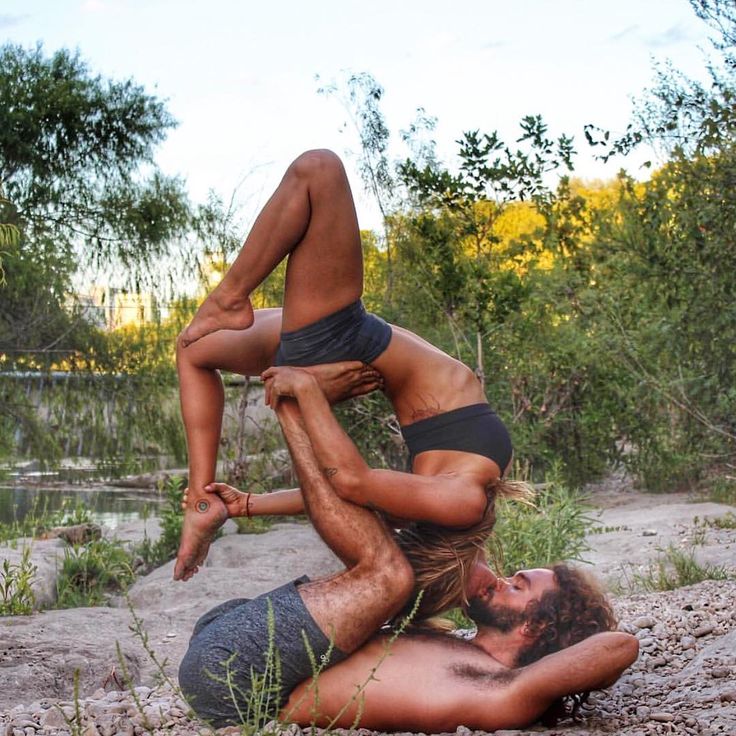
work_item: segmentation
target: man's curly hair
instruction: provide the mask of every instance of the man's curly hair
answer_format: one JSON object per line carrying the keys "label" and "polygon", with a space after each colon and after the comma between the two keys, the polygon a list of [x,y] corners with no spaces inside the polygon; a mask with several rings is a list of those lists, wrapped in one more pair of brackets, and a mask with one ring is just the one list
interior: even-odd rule
{"label": "man's curly hair", "polygon": [[527,665],[549,654],[573,645],[594,634],[615,629],[617,621],[612,608],[604,593],[595,579],[582,571],[564,564],[557,564],[552,567],[556,584],[555,588],[544,592],[540,598],[529,603],[526,608],[526,625],[533,639],[517,656],[516,666]]}

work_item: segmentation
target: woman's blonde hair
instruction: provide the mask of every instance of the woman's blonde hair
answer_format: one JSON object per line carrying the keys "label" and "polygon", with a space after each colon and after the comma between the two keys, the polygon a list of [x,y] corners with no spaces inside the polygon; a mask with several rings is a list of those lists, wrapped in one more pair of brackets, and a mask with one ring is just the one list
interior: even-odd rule
{"label": "woman's blonde hair", "polygon": [[480,558],[485,559],[488,552],[488,545],[495,522],[495,502],[497,498],[506,498],[531,504],[534,493],[530,485],[520,481],[497,480],[486,487],[487,503],[483,518],[475,525],[462,529],[455,529],[422,522],[417,522],[396,532],[396,541],[411,564],[415,575],[415,594],[395,620],[399,620],[413,609],[417,594],[422,590],[422,597],[414,616],[414,623],[430,618],[449,609],[467,604],[467,586],[474,563]]}

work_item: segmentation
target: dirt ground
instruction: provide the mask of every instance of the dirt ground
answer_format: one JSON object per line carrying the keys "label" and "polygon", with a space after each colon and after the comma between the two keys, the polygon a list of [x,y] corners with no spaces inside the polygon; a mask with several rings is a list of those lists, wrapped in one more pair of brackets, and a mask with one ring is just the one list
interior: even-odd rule
{"label": "dirt ground", "polygon": [[[589,535],[587,559],[612,590],[622,629],[638,636],[642,653],[633,667],[607,692],[594,694],[592,707],[581,723],[566,722],[556,727],[497,732],[503,735],[534,733],[546,736],[692,734],[703,736],[736,735],[736,529],[718,528],[712,520],[736,513],[736,507],[696,499],[684,493],[655,495],[638,492],[625,479],[614,478],[590,490],[590,505],[597,529]],[[49,715],[55,702],[68,708],[73,669],[80,669],[80,692],[95,728],[83,732],[88,736],[110,733],[137,733],[134,720],[122,727],[124,693],[114,703],[102,683],[120,668],[115,642],[119,644],[133,678],[147,689],[159,676],[131,627],[131,613],[120,599],[116,608],[57,611],[0,619],[0,710],[0,731],[13,736],[70,732]],[[129,597],[147,632],[148,641],[170,675],[174,673],[195,619],[216,603],[235,596],[254,597],[304,572],[313,576],[336,570],[340,566],[307,524],[280,524],[264,535],[226,535],[214,544],[205,568],[187,584],[172,582],[172,562],[136,582]],[[721,567],[731,579],[710,580],[668,592],[636,593],[631,587],[653,570],[653,562],[669,548],[692,552],[700,566]],[[184,717],[173,693],[158,694],[157,711],[168,718],[167,733],[194,734],[202,731]],[[134,539],[142,535],[141,525],[131,524],[116,531],[121,538]],[[470,736],[468,729],[459,728],[458,736]]]}

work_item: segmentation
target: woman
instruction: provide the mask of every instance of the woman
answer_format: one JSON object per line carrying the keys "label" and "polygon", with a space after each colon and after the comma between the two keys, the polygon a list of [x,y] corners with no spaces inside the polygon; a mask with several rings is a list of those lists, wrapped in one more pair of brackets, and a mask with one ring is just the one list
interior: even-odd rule
{"label": "woman", "polygon": [[[488,405],[481,384],[469,368],[404,328],[390,325],[365,311],[360,300],[363,284],[362,248],[353,199],[342,163],[334,153],[320,150],[303,153],[292,164],[256,220],[236,261],[177,340],[177,363],[190,466],[188,501],[174,578],[189,579],[203,561],[212,537],[229,513],[223,500],[206,489],[214,480],[223,408],[223,391],[218,368],[247,375],[263,375],[270,395],[296,396],[315,455],[340,496],[355,503],[370,506],[396,518],[460,531],[492,521],[492,501],[497,493],[523,495],[518,486],[500,481],[511,463],[512,447],[506,427]],[[370,469],[332,415],[329,402],[381,386],[391,401],[409,449],[412,473]],[[288,256],[283,309],[252,310],[249,296],[283,258]],[[247,513],[279,513],[265,510],[276,499],[249,495]],[[277,502],[300,504],[297,490]],[[475,555],[461,561],[469,568]],[[341,365],[324,365],[342,361],[360,361]],[[278,366],[308,366],[300,370]]]}

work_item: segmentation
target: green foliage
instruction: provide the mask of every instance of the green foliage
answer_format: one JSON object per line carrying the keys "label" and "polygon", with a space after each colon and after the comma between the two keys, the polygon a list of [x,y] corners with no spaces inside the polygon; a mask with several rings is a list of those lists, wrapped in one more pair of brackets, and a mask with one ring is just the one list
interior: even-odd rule
{"label": "green foliage", "polygon": [[185,485],[184,479],[178,476],[171,476],[166,481],[159,484],[158,493],[164,495],[165,501],[159,515],[159,520],[161,527],[161,535],[155,543],[146,537],[141,545],[136,548],[135,554],[140,555],[149,569],[160,565],[175,557],[179,546],[184,515],[181,507]]}
{"label": "green foliage", "polygon": [[[153,162],[154,150],[175,123],[160,102],[131,81],[115,82],[94,75],[77,54],[62,50],[46,56],[40,46],[29,50],[8,43],[0,48],[0,178],[4,196],[0,200],[2,284],[0,290],[0,454],[30,454],[51,464],[71,448],[91,455],[112,456],[115,443],[129,435],[130,423],[145,429],[147,417],[167,430],[160,408],[162,401],[162,376],[169,391],[175,382],[170,353],[173,339],[167,341],[165,371],[139,372],[131,386],[125,379],[134,370],[131,357],[139,353],[139,346],[130,345],[123,360],[116,360],[122,351],[91,323],[90,315],[72,296],[72,277],[84,266],[112,267],[135,290],[144,282],[162,288],[156,264],[182,242],[190,227],[191,217],[182,182],[163,176]],[[33,393],[55,382],[53,370],[68,370],[73,384],[79,376],[82,398],[67,390]],[[134,442],[122,443],[121,455],[132,451]],[[38,418],[48,407],[51,421]],[[144,431],[141,444],[155,433]],[[51,407],[44,406],[45,396],[51,396]],[[182,447],[181,432],[174,440]]]}
{"label": "green foliage", "polygon": [[556,480],[550,480],[539,490],[534,508],[515,502],[501,501],[497,506],[497,521],[494,535],[492,553],[500,561],[503,574],[512,574],[521,569],[548,566],[560,561],[571,560],[584,561],[584,554],[589,547],[584,537],[594,524],[593,518],[588,515],[583,498],[576,492],[569,489]]}
{"label": "green foliage", "polygon": [[131,565],[129,552],[119,542],[112,542],[103,538],[85,544],[66,548],[64,557],[57,581],[57,608],[70,608],[94,606],[103,604],[112,593],[126,590],[135,578]]}
{"label": "green foliage", "polygon": [[665,549],[660,551],[656,559],[640,571],[633,571],[626,576],[629,588],[633,590],[642,590],[648,592],[666,591],[695,584],[707,579],[724,580],[731,577],[724,566],[702,565],[696,560],[693,547],[683,549],[670,545]]}
{"label": "green foliage", "polygon": [[4,559],[0,568],[0,616],[15,615],[29,615],[33,612],[35,597],[31,587],[36,575],[37,567],[30,562],[30,547],[26,547],[23,551],[20,564],[12,564],[8,559]]}
{"label": "green foliage", "polygon": [[43,532],[52,528],[63,526],[71,526],[91,522],[91,517],[89,510],[80,502],[75,503],[68,499],[64,499],[60,509],[52,511],[48,509],[47,502],[42,504],[36,496],[30,509],[22,520],[8,523],[0,523],[0,543],[18,539],[22,537],[31,537],[40,536]]}
{"label": "green foliage", "polygon": [[[83,239],[85,257],[101,264],[118,258],[127,266],[151,265],[152,259],[165,253],[169,240],[185,231],[189,215],[181,183],[161,175],[152,163],[154,150],[175,123],[162,104],[132,81],[114,82],[93,75],[77,53],[61,50],[47,57],[40,46],[32,50],[8,44],[0,48],[0,178],[22,221],[24,236],[35,244],[53,236],[57,251],[67,255],[73,252],[72,244]],[[146,181],[141,180],[139,173],[144,166],[152,172]]]}
{"label": "green foliage", "polygon": [[730,477],[720,476],[712,481],[709,485],[708,492],[709,497],[713,502],[736,505],[736,479]]}

